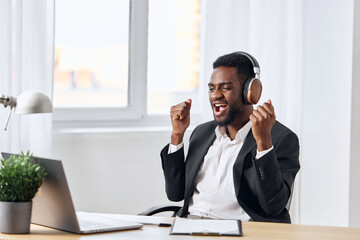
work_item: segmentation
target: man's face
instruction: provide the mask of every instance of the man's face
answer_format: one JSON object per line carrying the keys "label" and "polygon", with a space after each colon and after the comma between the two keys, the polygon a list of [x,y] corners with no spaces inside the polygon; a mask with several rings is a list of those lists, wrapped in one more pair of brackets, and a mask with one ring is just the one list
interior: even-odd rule
{"label": "man's face", "polygon": [[208,85],[209,89],[209,100],[213,110],[214,117],[219,125],[227,125],[233,122],[234,120],[242,115],[244,108],[242,97],[242,92],[243,88],[241,83],[237,75],[236,68],[232,67],[219,67],[213,70],[210,82]]}

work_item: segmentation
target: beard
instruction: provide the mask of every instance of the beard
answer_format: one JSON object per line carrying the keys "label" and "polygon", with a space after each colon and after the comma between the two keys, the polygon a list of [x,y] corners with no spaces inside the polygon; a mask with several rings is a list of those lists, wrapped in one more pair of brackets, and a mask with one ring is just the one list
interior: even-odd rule
{"label": "beard", "polygon": [[215,116],[214,114],[215,121],[218,123],[219,126],[226,126],[230,124],[235,120],[242,115],[244,107],[240,103],[240,106],[232,106],[228,105],[228,112],[223,120],[217,120]]}

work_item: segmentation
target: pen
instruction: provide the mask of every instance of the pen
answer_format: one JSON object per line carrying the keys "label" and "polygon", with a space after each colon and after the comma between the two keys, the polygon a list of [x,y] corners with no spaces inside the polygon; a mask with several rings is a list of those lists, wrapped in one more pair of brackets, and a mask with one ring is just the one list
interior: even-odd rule
{"label": "pen", "polygon": [[172,225],[173,224],[165,223],[161,223],[157,226],[162,227],[171,227]]}
{"label": "pen", "polygon": [[216,232],[211,232],[206,231],[202,232],[192,232],[191,235],[204,236],[220,236],[220,233]]}
{"label": "pen", "polygon": [[141,224],[148,225],[155,225],[161,227],[170,227],[173,225],[169,223],[143,223]]}

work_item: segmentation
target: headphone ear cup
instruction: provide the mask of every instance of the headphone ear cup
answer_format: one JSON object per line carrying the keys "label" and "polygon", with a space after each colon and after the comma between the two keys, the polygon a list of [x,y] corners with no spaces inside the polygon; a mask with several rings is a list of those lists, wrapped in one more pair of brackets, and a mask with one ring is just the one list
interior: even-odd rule
{"label": "headphone ear cup", "polygon": [[262,90],[262,84],[260,80],[256,78],[251,78],[246,81],[244,86],[243,97],[244,102],[246,105],[257,104],[261,96]]}
{"label": "headphone ear cup", "polygon": [[243,93],[242,97],[243,99],[243,103],[247,105],[249,105],[252,103],[249,103],[247,98],[248,94],[248,90],[251,79],[247,79],[245,82],[243,89]]}

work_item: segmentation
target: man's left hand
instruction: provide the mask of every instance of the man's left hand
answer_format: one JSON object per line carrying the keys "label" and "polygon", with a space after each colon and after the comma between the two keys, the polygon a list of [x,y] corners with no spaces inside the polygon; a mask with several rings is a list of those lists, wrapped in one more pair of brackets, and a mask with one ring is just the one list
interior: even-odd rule
{"label": "man's left hand", "polygon": [[249,117],[252,124],[252,132],[257,144],[257,148],[259,152],[266,150],[272,147],[271,132],[272,127],[274,126],[276,117],[275,115],[274,108],[271,102],[271,100],[266,101],[262,106],[258,106],[256,110],[253,110],[253,113]]}

